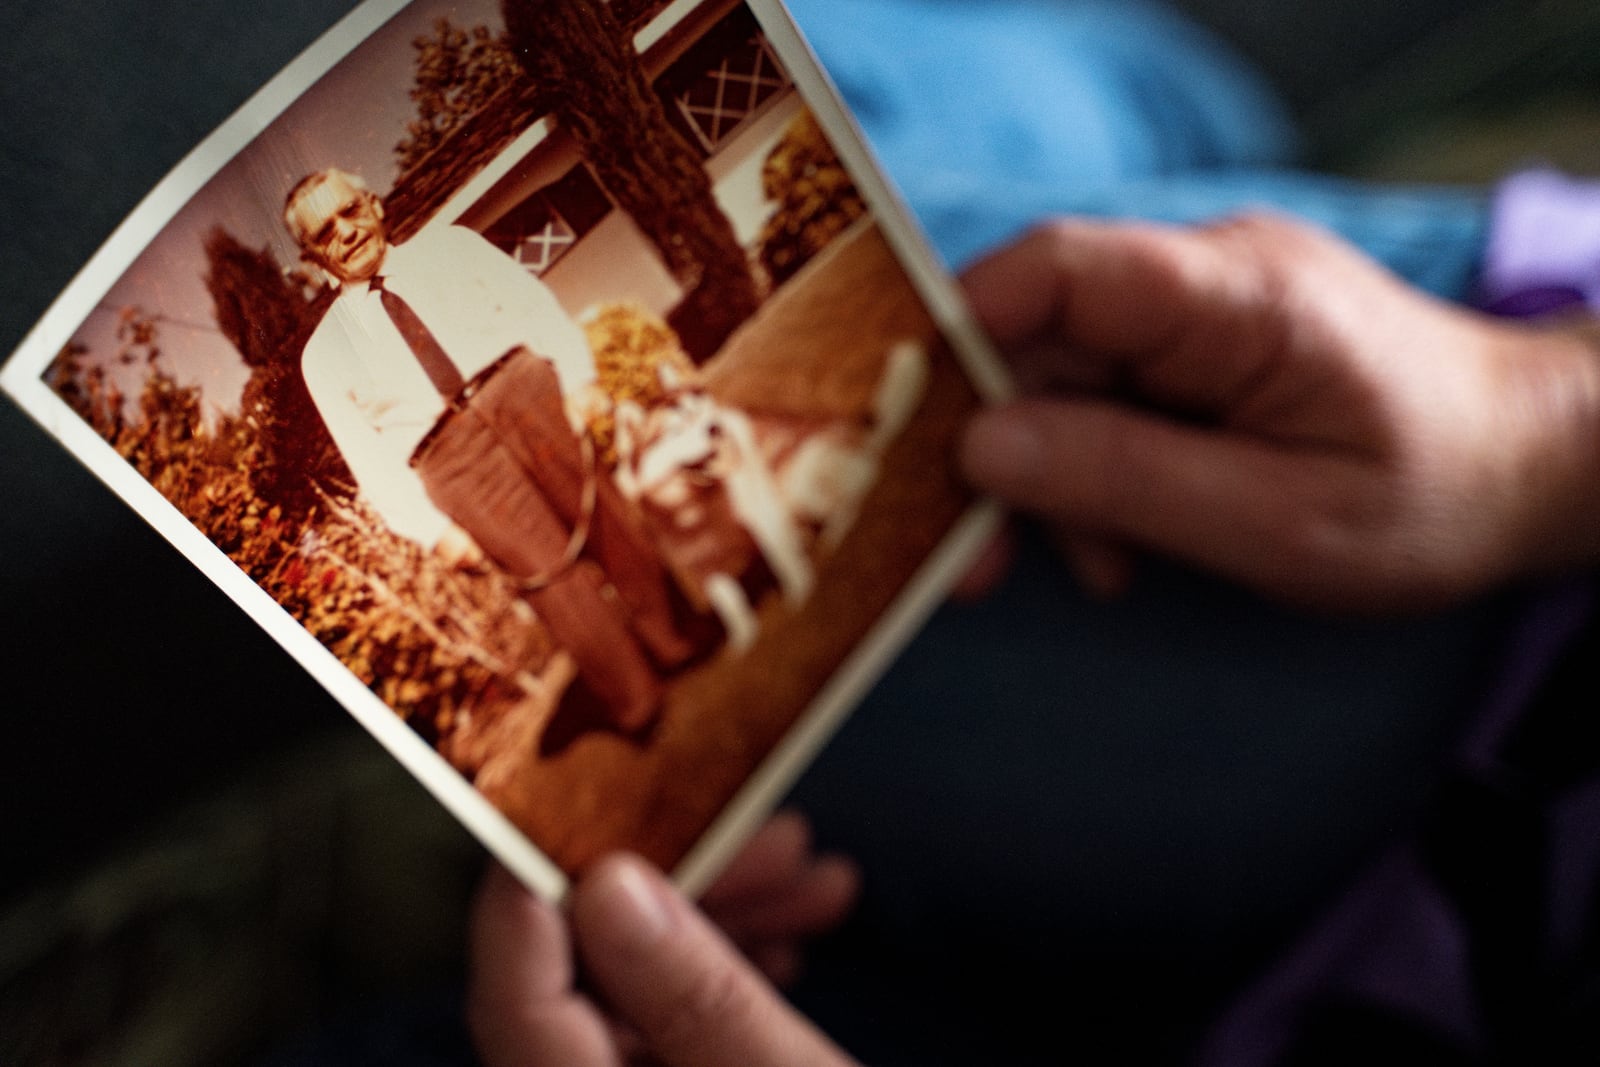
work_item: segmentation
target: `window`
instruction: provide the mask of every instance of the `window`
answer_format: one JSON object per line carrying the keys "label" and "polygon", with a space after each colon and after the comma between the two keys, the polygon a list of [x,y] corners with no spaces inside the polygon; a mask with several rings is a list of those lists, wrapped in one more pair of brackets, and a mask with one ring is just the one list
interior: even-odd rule
{"label": "window", "polygon": [[536,275],[544,274],[583,236],[593,229],[611,209],[611,204],[585,166],[579,165],[561,178],[530,196],[495,222],[485,231],[484,236]]}
{"label": "window", "polygon": [[746,8],[740,7],[684,55],[659,83],[661,88],[697,143],[708,155],[716,151],[727,139],[789,90],[792,82]]}

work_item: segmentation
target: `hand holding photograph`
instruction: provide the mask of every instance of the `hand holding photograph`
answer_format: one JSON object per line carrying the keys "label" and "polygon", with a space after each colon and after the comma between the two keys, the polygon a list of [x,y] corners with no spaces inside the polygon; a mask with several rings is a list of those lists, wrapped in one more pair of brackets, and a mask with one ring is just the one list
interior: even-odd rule
{"label": "hand holding photograph", "polygon": [[274,81],[165,180],[72,284],[3,370],[3,387],[263,626],[521,879],[556,898],[573,872],[616,848],[639,852],[697,891],[750,831],[953,581],[992,523],[951,471],[952,435],[975,406],[1005,393],[1005,380],[778,3],[762,0],[368,0]]}

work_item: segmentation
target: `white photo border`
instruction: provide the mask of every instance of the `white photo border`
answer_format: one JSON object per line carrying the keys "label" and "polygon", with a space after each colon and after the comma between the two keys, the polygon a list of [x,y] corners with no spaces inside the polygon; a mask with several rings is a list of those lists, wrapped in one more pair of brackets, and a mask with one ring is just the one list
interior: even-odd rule
{"label": "white photo border", "polygon": [[[89,427],[44,381],[45,371],[98,303],[198,192],[316,82],[412,1],[365,0],[300,54],[166,175],[88,261],[0,369],[0,388],[266,631],[518,879],[547,900],[560,901],[570,885],[566,874],[415,731]],[[929,615],[998,527],[998,508],[979,501],[956,523],[914,576],[671,873],[675,882],[691,896],[703,889],[769,812]],[[993,402],[1011,396],[1010,378],[889,180],[781,0],[744,0],[855,182],[891,249],[982,400]]]}

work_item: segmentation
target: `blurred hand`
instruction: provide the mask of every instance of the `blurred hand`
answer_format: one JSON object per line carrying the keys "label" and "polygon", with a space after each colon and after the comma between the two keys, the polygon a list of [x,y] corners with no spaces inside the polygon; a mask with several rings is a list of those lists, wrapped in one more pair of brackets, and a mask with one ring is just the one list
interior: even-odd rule
{"label": "blurred hand", "polygon": [[841,925],[859,897],[860,875],[854,863],[843,856],[815,853],[808,821],[796,811],[778,812],[756,833],[698,901],[703,911],[774,984],[785,988],[799,976],[806,942]]}
{"label": "blurred hand", "polygon": [[[657,1061],[678,1067],[776,1067],[789,1064],[846,1067],[849,1059],[785,1003],[735,947],[648,865],[632,857],[611,857],[574,884],[567,916],[532,896],[501,868],[494,867],[481,885],[473,914],[469,1021],[485,1067],[593,1067]],[[780,816],[757,835],[707,897],[734,923],[735,934],[761,954],[781,945],[773,959],[792,974],[800,936],[837,923],[854,900],[857,880],[853,869],[839,860],[812,857],[804,823],[796,816]],[[594,996],[576,988],[574,946]]]}
{"label": "blurred hand", "polygon": [[[1128,582],[1132,549],[1164,553],[1304,607],[1361,611],[1412,610],[1446,605],[1518,575],[1587,563],[1600,556],[1600,354],[1577,334],[1499,322],[1432,300],[1327,234],[1284,219],[1254,215],[1195,230],[1085,222],[1052,223],[976,265],[963,278],[972,306],[1013,364],[1025,399],[975,417],[962,444],[963,468],[975,486],[1049,522],[1090,589],[1113,595]],[[992,561],[968,586],[993,581]]]}

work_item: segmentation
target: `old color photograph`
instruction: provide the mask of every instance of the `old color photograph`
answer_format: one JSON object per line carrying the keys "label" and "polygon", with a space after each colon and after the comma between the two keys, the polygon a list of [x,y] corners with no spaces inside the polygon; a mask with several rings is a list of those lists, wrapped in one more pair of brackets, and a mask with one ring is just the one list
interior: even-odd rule
{"label": "old color photograph", "polygon": [[396,10],[211,175],[145,245],[42,370],[50,391],[562,873],[620,847],[679,868],[733,805],[769,802],[783,775],[773,761],[821,704],[833,716],[863,682],[839,678],[948,542],[972,504],[949,470],[950,437],[980,396],[897,252],[888,210],[844,161],[793,70],[806,55],[784,55],[744,2],[419,0]]}

